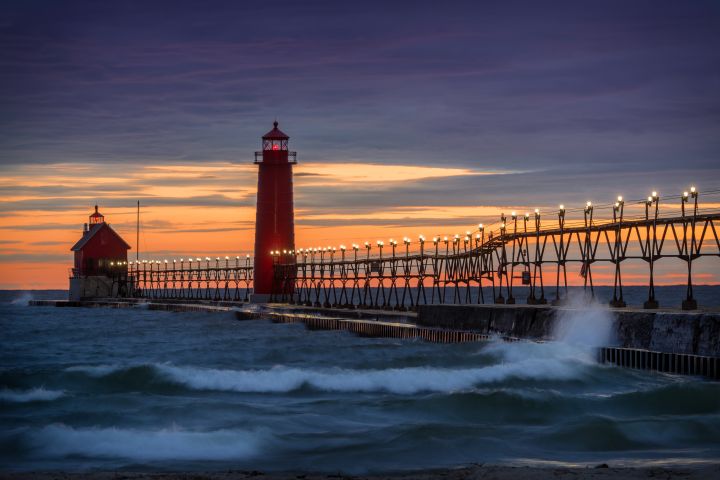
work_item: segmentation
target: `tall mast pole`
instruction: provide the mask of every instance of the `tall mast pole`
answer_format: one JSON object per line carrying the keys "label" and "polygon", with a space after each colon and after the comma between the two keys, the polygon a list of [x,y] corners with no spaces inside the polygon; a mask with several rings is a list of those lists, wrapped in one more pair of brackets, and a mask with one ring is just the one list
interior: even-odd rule
{"label": "tall mast pole", "polygon": [[136,260],[139,260],[139,253],[140,249],[139,240],[140,215],[140,202],[138,199],[137,206],[137,210],[136,231]]}

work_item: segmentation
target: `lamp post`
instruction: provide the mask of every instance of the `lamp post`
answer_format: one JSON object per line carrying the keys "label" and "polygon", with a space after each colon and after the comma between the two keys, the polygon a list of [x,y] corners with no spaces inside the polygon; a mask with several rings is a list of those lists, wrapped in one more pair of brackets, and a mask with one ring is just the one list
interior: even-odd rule
{"label": "lamp post", "polygon": [[[644,309],[658,309],[659,303],[655,297],[654,282],[654,264],[657,245],[656,231],[659,206],[659,194],[654,190],[645,203],[645,210],[647,225],[646,251],[649,251],[649,281],[648,300],[644,302]],[[652,225],[649,221],[651,211],[654,207]]]}
{"label": "lamp post", "polygon": [[584,220],[586,229],[585,236],[585,240],[582,251],[583,263],[581,270],[581,275],[584,280],[584,289],[586,290],[589,282],[591,294],[591,298],[594,298],[594,290],[592,280],[591,264],[592,246],[591,230],[592,228],[593,216],[594,208],[591,201],[587,201],[584,211]]}
{"label": "lamp post", "polygon": [[685,205],[692,197],[694,205],[692,217],[689,223],[690,231],[690,240],[689,245],[687,237],[688,221],[684,222],[683,246],[687,260],[687,267],[688,271],[686,297],[682,302],[681,306],[683,310],[693,310],[697,309],[697,302],[694,298],[693,292],[692,271],[692,262],[698,250],[695,233],[696,223],[696,219],[698,211],[698,193],[696,187],[692,185],[689,195],[687,191],[683,193],[682,200],[682,216],[685,217]]}
{"label": "lamp post", "polygon": [[502,293],[503,277],[505,275],[506,263],[506,249],[505,245],[506,219],[505,215],[501,213],[501,222],[499,232],[500,232],[501,252],[501,256],[500,261],[498,267],[498,277],[500,281],[498,296],[494,300],[496,304],[505,304],[505,298]]}
{"label": "lamp post", "polygon": [[516,254],[517,232],[517,220],[518,216],[514,210],[511,214],[511,218],[513,222],[513,229],[511,261],[510,260],[511,271],[508,282],[508,297],[506,303],[509,304],[515,304],[514,293],[513,295],[514,274],[514,270],[517,258]]}
{"label": "lamp post", "polygon": [[558,259],[556,277],[556,293],[555,298],[552,303],[554,305],[561,305],[563,301],[560,297],[560,272],[562,268],[563,273],[564,283],[567,292],[567,277],[565,260],[564,233],[564,228],[566,212],[564,204],[560,204],[558,211],[558,220],[560,232],[560,238],[559,242],[560,246],[559,252],[562,257]]}

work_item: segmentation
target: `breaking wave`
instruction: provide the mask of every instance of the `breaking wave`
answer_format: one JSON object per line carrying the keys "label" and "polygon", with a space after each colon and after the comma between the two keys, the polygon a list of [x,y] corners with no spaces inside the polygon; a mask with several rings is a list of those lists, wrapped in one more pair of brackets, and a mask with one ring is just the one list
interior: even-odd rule
{"label": "breaking wave", "polygon": [[44,455],[52,457],[64,457],[76,455],[91,457],[112,458],[122,458],[146,461],[154,461],[180,459],[185,460],[214,460],[243,459],[255,455],[260,449],[262,434],[249,431],[229,430],[221,430],[208,432],[186,431],[173,429],[151,430],[141,430],[110,428],[74,428],[64,425],[50,425],[27,433],[28,442],[35,448],[42,451]]}
{"label": "breaking wave", "polygon": [[508,379],[541,380],[547,379],[568,380],[581,377],[585,369],[591,367],[593,359],[568,356],[525,357],[519,350],[530,351],[534,345],[514,345],[510,348],[502,343],[488,348],[504,358],[505,362],[478,368],[453,368],[413,367],[376,370],[324,369],[309,369],[278,367],[262,370],[245,370],[217,369],[159,364],[136,367],[124,367],[116,365],[86,366],[70,367],[69,371],[82,372],[96,378],[115,374],[133,369],[151,369],[155,376],[194,390],[204,390],[267,393],[283,393],[307,387],[325,391],[344,392],[373,392],[382,391],[399,394],[412,394],[420,392],[452,392],[472,389],[480,385],[501,382]]}
{"label": "breaking wave", "polygon": [[64,396],[66,394],[62,391],[52,390],[47,390],[42,387],[39,387],[28,390],[16,390],[6,389],[0,390],[0,402],[17,403],[23,403],[43,401],[52,401]]}

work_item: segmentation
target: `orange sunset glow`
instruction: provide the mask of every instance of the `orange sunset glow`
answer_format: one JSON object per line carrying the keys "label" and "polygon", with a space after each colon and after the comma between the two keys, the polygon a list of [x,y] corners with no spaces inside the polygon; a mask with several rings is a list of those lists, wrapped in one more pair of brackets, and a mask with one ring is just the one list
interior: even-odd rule
{"label": "orange sunset glow", "polygon": [[[257,168],[249,163],[216,162],[202,165],[150,165],[127,167],[95,164],[50,164],[40,170],[33,166],[5,167],[0,185],[7,193],[1,202],[0,289],[65,289],[71,260],[70,247],[79,237],[83,223],[96,203],[112,227],[132,246],[130,257],[134,259],[136,251],[136,201],[141,201],[140,259],[169,259],[190,256],[253,255]],[[452,178],[504,177],[518,173],[509,171],[488,171],[465,168],[349,163],[300,162],[295,168],[296,222],[296,248],[359,243],[383,239],[454,234],[476,229],[479,222],[496,229],[501,213],[533,211],[536,205],[499,204],[471,205],[461,198],[435,205],[436,198],[429,194],[424,205],[395,203],[392,192],[395,187]],[[307,201],[312,191],[327,189],[386,198],[382,205],[334,204],[318,205]],[[697,279],[702,283],[715,284],[720,280],[717,267],[709,262],[700,262],[695,268]],[[624,277],[627,284],[642,283],[646,280],[644,264],[629,264]],[[683,283],[683,274],[665,268],[659,262],[657,284]],[[612,272],[602,267],[594,267],[594,279],[597,284],[612,283]],[[544,225],[554,226],[556,206],[544,205]],[[679,214],[680,203],[670,202],[662,206],[668,214]],[[642,208],[628,206],[627,217],[642,215]],[[582,284],[582,278],[571,273],[570,284]],[[718,209],[719,203],[707,202],[703,208]],[[579,213],[572,221],[583,221]],[[553,282],[546,271],[546,282]]]}

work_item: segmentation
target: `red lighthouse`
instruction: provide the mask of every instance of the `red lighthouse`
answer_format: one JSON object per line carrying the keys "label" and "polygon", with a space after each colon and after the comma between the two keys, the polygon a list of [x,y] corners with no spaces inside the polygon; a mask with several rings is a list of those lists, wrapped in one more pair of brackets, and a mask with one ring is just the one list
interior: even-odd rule
{"label": "red lighthouse", "polygon": [[89,224],[84,224],[83,235],[71,249],[74,253],[74,266],[70,280],[70,300],[79,300],[83,298],[116,296],[119,292],[119,284],[112,279],[127,273],[127,251],[131,248],[108,223],[95,205],[95,211],[89,217]]}
{"label": "red lighthouse", "polygon": [[274,121],[274,128],[262,137],[262,151],[255,153],[255,164],[259,165],[256,218],[254,274],[254,290],[252,302],[265,302],[269,300],[273,285],[273,259],[270,252],[277,250],[294,250],[294,219],[292,165],[296,164],[296,152],[288,151],[288,136],[278,129],[278,122]]}

